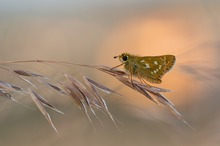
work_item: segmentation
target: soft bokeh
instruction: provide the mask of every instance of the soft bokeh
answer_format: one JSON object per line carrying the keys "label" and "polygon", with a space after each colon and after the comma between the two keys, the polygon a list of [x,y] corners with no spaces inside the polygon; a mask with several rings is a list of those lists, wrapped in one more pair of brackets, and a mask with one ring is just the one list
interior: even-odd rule
{"label": "soft bokeh", "polygon": [[[65,98],[49,92],[42,89],[42,93],[46,95],[51,102],[67,114],[63,116],[50,112],[53,120],[61,135],[57,136],[39,111],[34,111],[5,99],[0,98],[0,144],[9,146],[18,145],[39,145],[43,146],[76,145],[82,146],[87,145],[98,146],[107,145],[124,145],[131,146],[135,145],[144,146],[148,145],[181,146],[190,145],[211,146],[218,146],[220,142],[220,117],[219,113],[220,93],[219,89],[220,67],[219,62],[220,48],[220,23],[220,2],[208,1],[172,1],[154,0],[118,1],[114,0],[108,1],[97,0],[93,1],[86,0],[78,1],[41,0],[33,1],[24,0],[20,1],[12,0],[1,0],[0,5],[0,61],[17,60],[40,59],[72,62],[86,64],[102,64],[110,66],[115,66],[119,64],[118,60],[113,59],[113,56],[126,52],[142,56],[152,55],[173,54],[178,58],[176,64],[171,72],[164,76],[163,83],[157,86],[173,90],[165,95],[169,98],[184,117],[197,131],[192,130],[177,119],[165,108],[159,107],[136,92],[125,87],[110,76],[94,70],[77,67],[73,69],[47,64],[29,66],[55,77],[60,78],[60,71],[71,73],[80,79],[79,72],[90,77],[124,95],[120,97],[115,95],[104,96],[113,115],[119,120],[118,124],[122,132],[119,132],[109,118],[100,112],[99,116],[104,124],[103,128],[95,117],[93,127],[84,114],[77,107],[71,99]],[[1,80],[19,82],[13,78],[5,71],[1,70]],[[35,107],[31,100],[19,96],[18,99],[31,106]]]}

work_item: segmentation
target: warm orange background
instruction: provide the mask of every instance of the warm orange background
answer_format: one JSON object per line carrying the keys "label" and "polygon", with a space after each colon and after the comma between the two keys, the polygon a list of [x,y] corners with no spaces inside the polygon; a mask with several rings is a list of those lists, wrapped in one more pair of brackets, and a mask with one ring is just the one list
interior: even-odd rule
{"label": "warm orange background", "polygon": [[[219,60],[219,26],[220,3],[200,1],[196,2],[184,2],[140,1],[84,1],[45,1],[41,0],[36,2],[24,1],[23,4],[16,2],[9,3],[7,0],[0,2],[0,60],[16,60],[39,59],[66,61],[85,64],[102,64],[110,66],[115,66],[119,64],[119,60],[114,60],[113,56],[126,52],[142,56],[151,55],[174,54],[177,58],[176,66],[163,78],[163,83],[157,86],[172,90],[172,92],[164,94],[176,105],[176,108],[183,114],[185,119],[197,130],[194,132],[178,120],[163,107],[159,107],[134,91],[124,86],[110,76],[94,70],[76,67],[74,71],[63,67],[62,70],[80,77],[78,71],[115,90],[124,95],[124,98],[112,95],[105,98],[113,115],[125,125],[119,125],[123,133],[119,133],[110,120],[104,114],[98,113],[104,123],[105,127],[101,127],[100,123],[95,123],[96,134],[85,116],[70,99],[48,94],[48,99],[65,112],[67,116],[61,116],[51,112],[53,120],[63,138],[56,135],[48,123],[38,111],[35,112],[7,100],[0,98],[0,145],[39,145],[43,146],[76,145],[80,146],[91,145],[97,146],[110,145],[144,146],[149,145],[186,146],[184,145],[218,146],[220,142],[220,124],[219,105],[220,101],[219,84],[220,71]],[[60,67],[53,66],[37,65],[36,69],[49,74],[55,77],[59,77]],[[1,71],[1,79],[17,82],[10,77],[5,71]],[[23,102],[34,106],[29,99],[18,97]]]}

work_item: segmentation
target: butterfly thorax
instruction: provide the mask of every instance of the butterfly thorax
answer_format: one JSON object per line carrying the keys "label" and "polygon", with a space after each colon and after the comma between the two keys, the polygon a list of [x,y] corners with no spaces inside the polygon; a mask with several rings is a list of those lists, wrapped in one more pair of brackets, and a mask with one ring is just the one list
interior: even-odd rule
{"label": "butterfly thorax", "polygon": [[124,62],[124,66],[125,70],[129,72],[131,74],[136,76],[138,72],[136,71],[138,71],[138,67],[137,62],[138,61],[136,57],[137,56],[129,55],[128,58],[128,60]]}

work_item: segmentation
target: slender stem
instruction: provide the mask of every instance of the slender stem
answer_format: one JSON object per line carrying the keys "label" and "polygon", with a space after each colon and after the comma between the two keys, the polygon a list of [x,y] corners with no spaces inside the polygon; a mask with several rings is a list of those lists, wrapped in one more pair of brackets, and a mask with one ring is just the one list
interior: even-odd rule
{"label": "slender stem", "polygon": [[92,68],[96,66],[81,64],[73,63],[69,62],[59,61],[43,60],[18,60],[16,61],[0,61],[0,64],[6,64],[13,63],[11,64],[16,63],[32,63],[36,62],[41,63],[46,63],[61,64],[74,65],[78,66],[82,66]]}

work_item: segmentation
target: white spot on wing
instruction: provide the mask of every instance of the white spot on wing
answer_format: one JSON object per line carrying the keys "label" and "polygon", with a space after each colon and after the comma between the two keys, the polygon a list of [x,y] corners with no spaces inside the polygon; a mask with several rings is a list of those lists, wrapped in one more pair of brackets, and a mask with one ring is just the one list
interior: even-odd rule
{"label": "white spot on wing", "polygon": [[146,68],[150,68],[149,64],[146,63],[145,66]]}
{"label": "white spot on wing", "polygon": [[143,63],[146,61],[144,60],[139,61],[142,63]]}
{"label": "white spot on wing", "polygon": [[156,61],[153,62],[155,63],[153,64],[158,65],[158,62]]}

